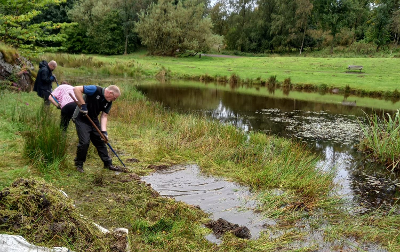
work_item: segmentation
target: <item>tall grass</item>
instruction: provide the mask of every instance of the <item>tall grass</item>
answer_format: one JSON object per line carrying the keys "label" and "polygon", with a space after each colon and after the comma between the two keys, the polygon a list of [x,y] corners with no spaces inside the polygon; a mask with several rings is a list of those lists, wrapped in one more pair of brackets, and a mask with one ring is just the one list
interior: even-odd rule
{"label": "tall grass", "polygon": [[327,194],[332,188],[332,174],[320,171],[316,167],[318,157],[305,149],[302,145],[283,138],[271,137],[261,133],[246,133],[231,125],[227,125],[195,115],[182,115],[164,110],[159,104],[150,103],[136,95],[133,88],[128,94],[125,89],[124,98],[113,106],[113,114],[122,122],[128,125],[136,125],[135,129],[130,128],[130,132],[138,132],[139,136],[132,136],[127,152],[146,157],[145,159],[154,162],[169,162],[169,160],[195,161],[202,167],[203,171],[216,175],[225,176],[259,189],[276,188],[281,187],[295,191],[305,198],[314,199]]}
{"label": "tall grass", "polygon": [[33,165],[39,168],[40,171],[45,173],[49,171],[56,171],[65,163],[67,151],[66,147],[67,143],[66,136],[60,127],[59,120],[57,120],[58,116],[51,112],[51,108],[44,105],[37,110],[36,114],[32,115],[28,113],[22,113],[19,119],[22,123],[23,134],[25,141],[24,150],[25,154]]}
{"label": "tall grass", "polygon": [[10,64],[14,64],[15,62],[18,57],[18,53],[17,49],[14,48],[1,42],[0,43],[0,52],[3,56],[4,61]]}
{"label": "tall grass", "polygon": [[98,74],[105,75],[109,75],[129,77],[139,77],[145,75],[141,64],[134,60],[124,61],[125,62],[115,61],[107,61],[101,60],[95,57],[84,55],[79,55],[63,54],[59,53],[57,54],[46,54],[39,57],[32,58],[33,61],[49,60],[51,59],[56,61],[58,65],[67,68],[83,69],[88,72]]}
{"label": "tall grass", "polygon": [[397,168],[399,166],[400,158],[400,113],[398,109],[397,111],[392,117],[389,113],[385,114],[381,117],[377,115],[367,116],[368,125],[360,124],[363,132],[363,138],[359,145],[359,149],[368,153],[373,158],[380,162],[385,164],[389,167],[393,168]]}

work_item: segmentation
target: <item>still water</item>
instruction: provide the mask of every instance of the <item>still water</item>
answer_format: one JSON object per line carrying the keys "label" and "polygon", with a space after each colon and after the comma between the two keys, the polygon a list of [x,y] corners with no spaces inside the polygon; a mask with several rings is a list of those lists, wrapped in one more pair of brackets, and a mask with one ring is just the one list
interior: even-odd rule
{"label": "still water", "polygon": [[[319,165],[325,169],[337,169],[335,181],[338,185],[337,191],[333,192],[348,200],[354,210],[361,213],[378,207],[387,208],[398,202],[400,184],[397,174],[388,170],[384,167],[370,162],[362,154],[357,152],[355,146],[358,142],[362,133],[360,125],[365,119],[366,114],[381,113],[392,113],[396,106],[392,101],[388,106],[377,100],[345,97],[338,95],[323,95],[313,94],[309,100],[292,98],[302,96],[299,92],[286,96],[279,90],[270,91],[267,95],[259,95],[255,89],[250,92],[237,92],[236,90],[222,89],[213,84],[204,85],[204,87],[167,84],[136,86],[148,99],[162,103],[166,108],[183,113],[194,113],[206,115],[225,123],[232,124],[246,131],[256,131],[288,138],[303,142],[320,155],[321,159]],[[384,104],[377,108],[367,104]]]}

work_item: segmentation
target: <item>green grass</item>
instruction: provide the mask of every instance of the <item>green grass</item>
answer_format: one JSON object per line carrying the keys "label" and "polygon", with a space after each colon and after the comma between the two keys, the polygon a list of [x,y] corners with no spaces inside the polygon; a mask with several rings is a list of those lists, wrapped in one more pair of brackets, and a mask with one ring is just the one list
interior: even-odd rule
{"label": "green grass", "polygon": [[[162,66],[171,71],[171,75],[176,77],[191,76],[201,76],[206,74],[210,76],[226,76],[229,78],[232,74],[236,74],[242,79],[258,79],[267,80],[272,76],[276,76],[277,80],[281,82],[290,77],[292,84],[308,84],[317,85],[324,84],[335,87],[343,88],[347,85],[354,89],[363,89],[369,91],[394,91],[398,86],[398,81],[400,74],[397,70],[397,66],[400,62],[399,58],[323,58],[301,57],[278,57],[222,58],[205,57],[199,58],[174,58],[149,56],[143,57],[132,55],[114,57],[119,61],[134,60],[143,65],[144,70],[150,71],[154,76]],[[346,67],[349,65],[364,65],[363,74],[351,73],[346,73]],[[98,56],[99,60],[112,60],[104,57]]]}
{"label": "green grass", "polygon": [[[311,85],[317,87],[321,85],[325,85],[330,88],[336,88],[345,89],[347,85],[353,90],[369,92],[392,92],[398,88],[398,81],[400,74],[396,69],[400,62],[400,58],[346,58],[291,56],[283,57],[248,57],[234,58],[200,57],[176,58],[167,57],[147,56],[141,52],[124,56],[103,56],[97,55],[83,56],[91,60],[80,59],[71,60],[71,56],[64,54],[46,54],[46,58],[53,58],[58,61],[62,62],[66,61],[65,68],[55,70],[64,75],[75,75],[91,73],[91,75],[116,75],[140,77],[155,77],[160,71],[167,71],[167,78],[190,79],[199,80],[209,76],[215,79],[219,77],[227,80],[235,73],[242,81],[253,82],[267,81],[274,76],[279,83],[289,78],[294,86]],[[346,73],[348,65],[363,65],[363,73],[352,72]],[[92,65],[84,62],[102,62],[100,69],[91,68]],[[70,66],[80,65],[79,68],[67,68]]]}

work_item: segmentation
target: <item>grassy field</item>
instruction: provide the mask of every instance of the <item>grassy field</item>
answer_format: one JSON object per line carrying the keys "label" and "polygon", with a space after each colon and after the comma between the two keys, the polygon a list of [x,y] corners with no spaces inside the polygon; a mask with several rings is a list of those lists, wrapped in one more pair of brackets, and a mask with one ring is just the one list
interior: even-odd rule
{"label": "grassy field", "polygon": [[[164,81],[181,79],[186,80],[221,82],[229,83],[233,76],[237,77],[240,84],[253,87],[261,87],[267,85],[270,78],[276,78],[278,85],[283,85],[284,81],[289,81],[292,90],[307,90],[317,92],[322,90],[330,92],[336,88],[342,94],[346,92],[362,97],[363,96],[383,98],[400,98],[400,93],[398,89],[398,82],[400,74],[396,69],[400,62],[400,58],[389,57],[385,58],[374,58],[370,57],[350,58],[289,56],[285,57],[242,57],[234,58],[205,56],[201,57],[176,58],[168,57],[148,56],[144,51],[124,56],[49,54],[43,55],[33,60],[38,62],[42,59],[54,59],[59,63],[59,67],[56,71],[59,79],[64,79],[70,76],[86,76],[101,77],[114,76],[158,79]],[[357,70],[352,72],[346,69],[348,65],[360,65],[364,67],[361,73]]]}
{"label": "grassy field", "polygon": [[[347,85],[354,89],[360,89],[370,91],[393,91],[399,87],[400,72],[397,69],[400,62],[400,58],[324,58],[302,57],[252,57],[230,58],[206,57],[176,58],[148,56],[141,54],[130,54],[132,55],[113,57],[105,57],[95,56],[96,59],[107,62],[115,62],[119,61],[124,62],[133,60],[142,67],[144,71],[154,76],[163,68],[170,70],[172,77],[182,78],[199,77],[205,75],[214,76],[225,76],[229,78],[232,74],[238,75],[241,79],[245,80],[249,79],[254,80],[258,79],[265,80],[272,76],[276,76],[278,81],[282,82],[285,78],[290,78],[293,84],[307,84],[318,85],[325,84],[332,87],[343,88]],[[361,65],[364,67],[361,74],[357,71],[347,72],[347,65]]]}

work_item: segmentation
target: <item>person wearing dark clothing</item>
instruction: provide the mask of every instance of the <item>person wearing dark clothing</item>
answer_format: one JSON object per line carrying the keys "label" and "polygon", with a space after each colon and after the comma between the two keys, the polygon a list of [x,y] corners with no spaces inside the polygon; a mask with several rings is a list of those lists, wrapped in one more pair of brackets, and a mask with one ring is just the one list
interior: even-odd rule
{"label": "person wearing dark clothing", "polygon": [[[86,86],[78,86],[74,87],[74,94],[80,105],[80,112],[75,119],[75,125],[79,140],[77,148],[76,156],[74,160],[77,171],[84,172],[83,165],[86,160],[88,150],[90,142],[96,147],[99,156],[104,164],[104,168],[115,170],[115,166],[112,165],[112,160],[108,154],[106,145],[97,131],[86,116],[87,114],[106,138],[108,138],[107,131],[107,118],[113,102],[121,95],[120,91],[118,87],[114,85],[104,88],[93,85]],[[101,112],[100,121],[97,119]],[[85,94],[85,99],[83,98],[83,94]]]}
{"label": "person wearing dark clothing", "polygon": [[57,63],[53,60],[48,63],[44,60],[39,63],[39,69],[34,85],[34,89],[32,90],[36,91],[38,96],[43,98],[46,105],[50,104],[48,98],[52,91],[52,82],[56,80],[55,76],[52,74],[53,70],[57,67]]}

